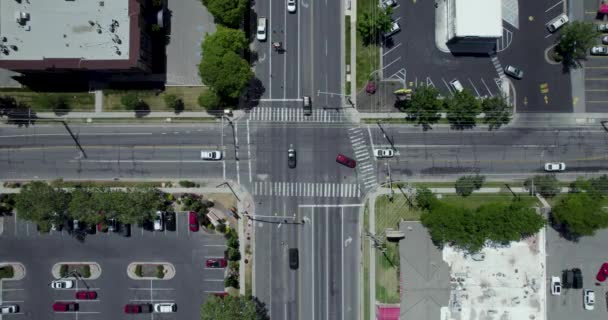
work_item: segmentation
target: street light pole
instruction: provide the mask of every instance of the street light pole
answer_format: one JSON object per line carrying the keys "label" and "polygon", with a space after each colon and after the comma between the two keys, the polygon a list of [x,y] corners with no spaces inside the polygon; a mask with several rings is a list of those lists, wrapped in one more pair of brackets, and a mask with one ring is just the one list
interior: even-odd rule
{"label": "street light pole", "polygon": [[377,121],[377,124],[381,131],[382,131],[383,135],[390,144],[393,150],[396,151],[396,149],[392,140],[388,135],[382,126],[380,121]]}

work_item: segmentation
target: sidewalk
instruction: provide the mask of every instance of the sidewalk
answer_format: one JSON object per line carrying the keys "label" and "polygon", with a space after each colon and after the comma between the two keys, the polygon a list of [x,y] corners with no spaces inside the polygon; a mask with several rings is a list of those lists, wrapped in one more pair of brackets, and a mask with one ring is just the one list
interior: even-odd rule
{"label": "sidewalk", "polygon": [[[37,118],[54,119],[85,119],[89,118],[91,119],[130,118],[199,118],[214,117],[219,119],[223,115],[223,111],[221,111],[210,113],[204,111],[196,112],[182,112],[177,114],[173,112],[168,112],[160,111],[162,112],[152,111],[144,115],[139,115],[134,112],[128,111],[130,112],[70,112],[64,115],[59,116],[52,112],[42,112],[36,113]],[[237,119],[245,116],[246,112],[241,110],[235,110],[233,113],[232,119]]]}

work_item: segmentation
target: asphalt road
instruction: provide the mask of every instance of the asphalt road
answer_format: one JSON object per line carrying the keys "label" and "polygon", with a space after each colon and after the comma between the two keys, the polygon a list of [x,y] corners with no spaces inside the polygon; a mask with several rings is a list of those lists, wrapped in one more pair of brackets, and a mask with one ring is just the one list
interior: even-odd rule
{"label": "asphalt road", "polygon": [[[185,216],[178,215],[176,231],[155,232],[145,231],[134,226],[130,239],[113,233],[99,233],[87,236],[81,243],[65,232],[52,232],[48,234],[39,234],[33,224],[22,220],[17,216],[4,217],[2,224],[3,231],[1,237],[3,244],[0,250],[3,261],[18,261],[26,267],[26,277],[19,281],[4,281],[0,291],[1,304],[17,303],[23,315],[7,316],[3,319],[80,319],[84,320],[105,319],[192,319],[200,317],[200,305],[211,293],[223,291],[224,270],[205,269],[204,258],[223,256],[225,248],[225,238],[220,235],[189,232]],[[56,301],[73,301],[76,289],[54,290],[48,286],[52,280],[51,269],[54,264],[61,262],[97,262],[102,269],[100,278],[93,280],[77,281],[80,291],[87,286],[98,293],[98,299],[93,301],[79,301],[81,312],[77,314],[57,314],[52,312],[52,304]],[[170,280],[131,280],[125,271],[130,262],[153,262],[168,261],[176,267],[176,276]],[[179,312],[169,315],[138,315],[126,316],[123,311],[124,305],[130,303],[154,303],[159,302],[176,302]]]}

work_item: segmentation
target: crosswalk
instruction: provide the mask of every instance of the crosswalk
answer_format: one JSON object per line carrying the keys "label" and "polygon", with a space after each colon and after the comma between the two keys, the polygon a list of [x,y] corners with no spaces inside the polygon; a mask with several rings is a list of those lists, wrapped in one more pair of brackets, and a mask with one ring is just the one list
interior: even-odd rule
{"label": "crosswalk", "polygon": [[277,196],[300,197],[328,197],[355,198],[360,197],[361,191],[358,184],[346,183],[317,183],[295,182],[283,182],[261,181],[255,181],[254,186],[254,195],[265,196]]}
{"label": "crosswalk", "polygon": [[352,144],[357,164],[358,175],[361,179],[367,191],[378,186],[373,160],[363,131],[360,127],[355,127],[348,129],[348,134]]}
{"label": "crosswalk", "polygon": [[294,108],[280,107],[257,107],[249,112],[249,120],[254,121],[281,122],[322,122],[326,123],[337,122],[345,122],[348,120],[345,114],[340,112],[323,110],[324,109],[313,109],[312,114],[310,115],[304,115],[303,109],[295,107]]}

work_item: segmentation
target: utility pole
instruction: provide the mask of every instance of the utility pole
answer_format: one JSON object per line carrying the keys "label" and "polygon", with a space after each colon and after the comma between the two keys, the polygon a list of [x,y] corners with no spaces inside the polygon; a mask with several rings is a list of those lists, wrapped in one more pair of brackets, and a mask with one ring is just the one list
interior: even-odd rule
{"label": "utility pole", "polygon": [[392,140],[388,135],[382,126],[380,121],[377,121],[377,124],[380,129],[382,132],[384,137],[389,143],[394,151],[398,150],[396,149]]}
{"label": "utility pole", "polygon": [[233,138],[234,146],[235,158],[238,162],[238,153],[237,151],[238,147],[236,139],[235,127],[234,124],[230,118],[229,118],[225,115],[223,115],[224,119],[225,117],[232,129],[233,134]]}
{"label": "utility pole", "polygon": [[225,182],[221,184],[216,186],[216,188],[221,186],[224,185],[228,186],[231,191],[237,200],[240,202],[240,199],[232,188],[229,184],[228,182]]}
{"label": "utility pole", "polygon": [[390,192],[389,202],[390,201],[392,202],[394,197],[394,193],[392,179],[390,168],[390,164],[387,158],[385,164],[387,167],[387,171],[389,182],[391,194]]}
{"label": "utility pole", "polygon": [[505,183],[506,188],[511,192],[514,197],[518,200],[520,199],[519,195],[518,195],[515,193],[513,191],[509,185],[510,184]]}

